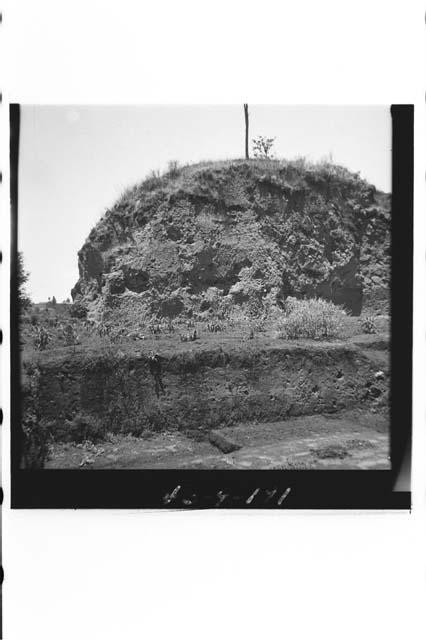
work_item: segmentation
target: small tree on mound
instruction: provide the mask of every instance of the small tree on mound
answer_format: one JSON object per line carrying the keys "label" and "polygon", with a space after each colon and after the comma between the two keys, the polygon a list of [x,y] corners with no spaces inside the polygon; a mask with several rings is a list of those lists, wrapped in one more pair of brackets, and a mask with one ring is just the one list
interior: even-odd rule
{"label": "small tree on mound", "polygon": [[326,339],[338,336],[341,331],[345,312],[339,307],[328,301],[321,299],[298,300],[291,298],[286,306],[285,314],[279,325],[279,337],[286,339],[295,339],[299,338],[316,339]]}
{"label": "small tree on mound", "polygon": [[270,153],[274,143],[275,138],[267,138],[263,136],[259,136],[253,139],[252,143],[253,147],[254,158],[269,159],[273,158],[273,155]]}

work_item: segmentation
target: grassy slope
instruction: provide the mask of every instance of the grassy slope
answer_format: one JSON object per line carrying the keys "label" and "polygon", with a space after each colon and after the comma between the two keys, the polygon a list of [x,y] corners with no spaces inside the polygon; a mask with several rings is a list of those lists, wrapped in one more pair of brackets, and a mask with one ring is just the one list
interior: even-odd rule
{"label": "grassy slope", "polygon": [[[31,313],[27,315],[22,331],[23,353],[23,361],[32,362],[36,361],[58,363],[65,359],[83,360],[111,350],[130,355],[137,353],[148,353],[153,350],[167,357],[192,351],[211,351],[221,347],[248,350],[255,350],[276,345],[290,349],[305,345],[309,346],[313,342],[304,340],[286,341],[277,339],[275,328],[269,327],[263,332],[255,332],[253,339],[249,339],[249,333],[247,327],[242,326],[219,333],[211,333],[206,330],[206,323],[195,323],[199,339],[194,342],[181,342],[179,337],[194,329],[188,329],[185,323],[177,324],[176,333],[169,335],[165,333],[153,338],[146,327],[145,340],[123,337],[113,341],[106,336],[102,338],[95,329],[87,328],[82,320],[71,318],[68,309],[58,312],[52,309],[48,312],[42,312],[37,315],[37,324],[46,328],[50,335],[51,339],[45,352],[37,350],[34,344],[34,332],[29,321]],[[358,318],[347,316],[344,321],[341,334],[334,342],[341,344],[355,337],[362,337],[368,343],[377,341],[376,334],[369,336],[362,330],[362,318]],[[74,346],[66,346],[62,337],[61,324],[70,322],[74,325],[78,338],[78,343]],[[383,316],[375,319],[378,336],[389,334],[389,317]],[[51,324],[56,316],[60,324],[56,327]],[[324,346],[328,345],[331,341],[325,341]]]}

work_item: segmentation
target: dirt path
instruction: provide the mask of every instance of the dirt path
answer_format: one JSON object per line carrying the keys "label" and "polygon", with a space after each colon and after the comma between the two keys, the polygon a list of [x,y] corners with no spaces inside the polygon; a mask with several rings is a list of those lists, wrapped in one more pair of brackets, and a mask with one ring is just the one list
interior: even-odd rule
{"label": "dirt path", "polygon": [[214,469],[390,469],[390,454],[388,420],[385,415],[361,410],[353,410],[337,414],[296,417],[282,422],[241,424],[219,430],[221,434],[238,444],[241,448],[231,453],[225,454],[207,441],[196,441],[177,431],[151,435],[143,438],[135,438],[131,436],[114,437],[113,441],[94,445],[59,444],[54,446],[47,468],[114,469],[162,468],[166,469],[187,468]]}

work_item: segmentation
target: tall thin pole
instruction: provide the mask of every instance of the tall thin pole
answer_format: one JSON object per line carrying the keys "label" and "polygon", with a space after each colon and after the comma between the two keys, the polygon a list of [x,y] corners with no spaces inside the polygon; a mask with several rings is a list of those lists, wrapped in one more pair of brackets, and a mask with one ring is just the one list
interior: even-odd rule
{"label": "tall thin pole", "polygon": [[249,160],[249,121],[248,104],[244,104],[245,126],[245,158]]}

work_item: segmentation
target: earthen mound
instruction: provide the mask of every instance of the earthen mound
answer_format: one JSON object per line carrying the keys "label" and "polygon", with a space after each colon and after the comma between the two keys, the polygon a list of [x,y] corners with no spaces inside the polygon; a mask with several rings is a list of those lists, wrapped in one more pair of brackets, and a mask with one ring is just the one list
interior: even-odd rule
{"label": "earthen mound", "polygon": [[127,191],[93,228],[78,255],[80,277],[72,292],[74,301],[82,303],[93,317],[109,308],[112,317],[145,320],[162,317],[208,316],[212,309],[268,299],[278,306],[289,296],[326,298],[344,306],[351,313],[357,315],[364,309],[387,313],[390,265],[390,197],[345,168],[326,163],[311,166],[302,161],[238,160],[185,166],[161,176],[154,175]]}

